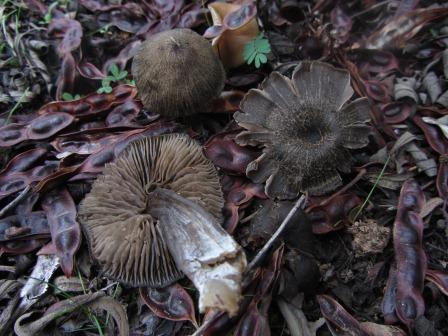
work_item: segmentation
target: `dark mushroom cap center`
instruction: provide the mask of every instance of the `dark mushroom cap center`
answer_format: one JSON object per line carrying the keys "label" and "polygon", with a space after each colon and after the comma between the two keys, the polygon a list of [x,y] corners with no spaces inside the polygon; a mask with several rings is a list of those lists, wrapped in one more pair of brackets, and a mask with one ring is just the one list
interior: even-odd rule
{"label": "dark mushroom cap center", "polygon": [[332,146],[336,141],[338,137],[338,126],[333,112],[311,111],[303,111],[303,110],[296,113],[277,117],[276,126],[272,128],[275,129],[279,138],[284,138],[290,142],[296,142],[298,146],[313,147],[326,146],[324,147]]}
{"label": "dark mushroom cap center", "polygon": [[317,146],[325,144],[333,144],[337,138],[338,132],[338,128],[335,121],[335,118],[333,118],[333,113],[328,113],[331,115],[321,115],[313,120],[309,123],[305,123],[303,128],[305,131],[301,138],[302,140],[310,145]]}

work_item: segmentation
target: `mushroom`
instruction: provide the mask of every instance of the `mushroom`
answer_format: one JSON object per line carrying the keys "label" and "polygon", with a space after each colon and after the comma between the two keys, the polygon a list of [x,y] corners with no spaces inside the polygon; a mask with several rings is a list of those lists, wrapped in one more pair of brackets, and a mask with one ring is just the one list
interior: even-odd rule
{"label": "mushroom", "polygon": [[218,308],[234,313],[241,295],[241,279],[246,260],[243,250],[220,225],[222,218],[223,197],[217,173],[212,163],[206,159],[199,144],[185,135],[172,134],[155,137],[143,138],[133,142],[122,152],[116,161],[105,166],[103,174],[94,182],[91,191],[80,204],[79,217],[92,257],[101,267],[104,274],[132,286],[165,287],[183,276],[179,268],[191,279],[199,291],[201,312],[207,308]]}
{"label": "mushroom", "polygon": [[225,72],[219,59],[206,39],[189,29],[174,29],[155,34],[142,43],[132,62],[132,73],[141,99],[145,107],[154,112],[167,117],[176,117],[189,115],[204,111],[210,101],[219,96],[224,86]]}
{"label": "mushroom", "polygon": [[350,77],[348,72],[323,62],[303,62],[294,69],[292,80],[274,71],[262,84],[261,89],[251,89],[241,103],[240,107],[243,112],[235,112],[234,119],[246,130],[237,135],[236,142],[241,145],[263,146],[263,154],[247,166],[246,175],[257,183],[266,182],[265,191],[270,198],[293,199],[301,192],[307,191],[312,195],[321,195],[331,191],[341,185],[341,178],[338,172],[351,172],[351,156],[348,149],[364,147],[368,142],[369,127],[365,123],[369,121],[369,108],[367,98],[359,98],[350,103],[346,103],[354,93],[350,85]]}

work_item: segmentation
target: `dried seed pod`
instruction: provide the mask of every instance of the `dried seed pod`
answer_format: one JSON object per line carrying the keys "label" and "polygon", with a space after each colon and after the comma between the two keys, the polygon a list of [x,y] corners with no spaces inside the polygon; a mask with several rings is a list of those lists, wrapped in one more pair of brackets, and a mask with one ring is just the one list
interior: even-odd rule
{"label": "dried seed pod", "polygon": [[323,315],[332,334],[337,335],[351,335],[349,334],[360,336],[371,336],[371,334],[363,329],[358,320],[349,313],[335,300],[331,297],[327,295],[318,295],[317,300],[320,306],[320,309]]}
{"label": "dried seed pod", "polygon": [[400,195],[394,226],[393,238],[394,242],[395,259],[397,266],[397,289],[395,301],[396,303],[396,312],[399,319],[410,328],[413,325],[416,319],[424,314],[425,310],[425,304],[422,296],[425,274],[427,267],[427,258],[422,245],[423,229],[424,224],[420,213],[425,201],[423,192],[421,188],[415,180],[409,179],[403,184]]}
{"label": "dried seed pod", "polygon": [[76,209],[74,201],[68,191],[65,189],[56,189],[46,194],[42,202],[42,207],[46,214],[56,255],[59,258],[62,270],[67,277],[72,275],[74,267],[74,257],[81,243],[81,232],[79,224],[76,220]]}
{"label": "dried seed pod", "polygon": [[218,97],[224,85],[225,73],[222,64],[210,45],[202,36],[189,29],[173,29],[153,35],[141,45],[132,63],[132,71],[140,97],[145,107],[154,112],[166,116],[175,117],[197,113],[204,112],[207,104],[214,98]]}
{"label": "dried seed pod", "polygon": [[446,48],[443,52],[443,67],[444,75],[445,79],[448,79],[448,48]]}
{"label": "dried seed pod", "polygon": [[446,108],[448,108],[448,90],[447,90],[442,94],[441,94],[437,100],[437,103],[441,105]]}
{"label": "dried seed pod", "polygon": [[434,72],[430,72],[428,73],[427,73],[423,80],[423,85],[428,93],[431,99],[431,102],[436,102],[438,97],[439,97],[442,92],[441,86],[439,80],[437,76]]}
{"label": "dried seed pod", "polygon": [[245,44],[258,36],[259,30],[256,18],[256,5],[249,3],[242,5],[219,2],[215,2],[208,5],[213,21],[213,26],[208,29],[204,35],[207,37],[213,37],[212,42],[213,48],[219,56],[222,62],[226,68],[234,68],[246,63],[243,56]]}
{"label": "dried seed pod", "polygon": [[411,77],[405,77],[401,78],[397,78],[396,80],[396,84],[394,86],[394,94],[395,100],[401,100],[399,99],[409,98],[414,101],[418,103],[418,96],[416,92],[416,88],[417,84],[416,79]]}
{"label": "dried seed pod", "polygon": [[347,104],[348,99],[354,94],[350,84],[350,77],[347,71],[335,68],[329,64],[320,62],[302,62],[294,71],[291,80],[274,71],[263,83],[261,90],[251,89],[241,103],[242,112],[235,112],[234,117],[238,124],[246,129],[236,137],[236,142],[242,145],[260,145],[264,147],[262,155],[248,165],[245,174],[256,183],[266,182],[266,194],[272,198],[294,199],[300,191],[307,191],[313,195],[325,194],[341,185],[342,181],[338,171],[349,172],[351,167],[351,157],[348,149],[364,147],[368,142],[369,127],[365,124],[369,119],[369,107],[367,99],[361,98]]}
{"label": "dried seed pod", "polygon": [[27,124],[11,124],[0,127],[0,147],[9,147],[26,140],[40,140],[48,138],[54,135],[74,122],[75,118],[70,114],[63,112],[57,112],[46,115],[42,115],[32,120]]}
{"label": "dried seed pod", "polygon": [[144,286],[163,287],[179,279],[182,275],[176,266],[168,250],[167,241],[162,234],[161,227],[148,205],[151,197],[149,193],[157,186],[172,190],[204,207],[215,219],[221,219],[221,211],[223,204],[223,197],[215,168],[203,155],[201,146],[186,136],[177,134],[156,137],[143,138],[133,142],[122,152],[115,162],[106,165],[103,174],[95,182],[89,195],[80,203],[79,218],[89,246],[92,257],[100,264],[105,274],[122,282],[135,286]]}
{"label": "dried seed pod", "polygon": [[159,218],[161,230],[170,251],[177,265],[192,281],[199,292],[199,309],[202,313],[209,308],[227,311],[231,315],[237,314],[238,304],[241,298],[241,287],[242,273],[246,265],[246,258],[242,249],[221,226],[214,216],[197,204],[167,189],[158,188],[151,195],[148,205],[154,215]]}

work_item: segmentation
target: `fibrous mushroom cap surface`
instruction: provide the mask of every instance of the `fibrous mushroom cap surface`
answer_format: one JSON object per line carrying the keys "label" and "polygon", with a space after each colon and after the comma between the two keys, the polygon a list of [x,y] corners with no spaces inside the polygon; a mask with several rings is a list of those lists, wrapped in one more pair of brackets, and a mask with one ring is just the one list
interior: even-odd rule
{"label": "fibrous mushroom cap surface", "polygon": [[151,111],[165,116],[174,117],[189,115],[203,112],[209,102],[220,94],[224,86],[225,72],[218,57],[207,40],[190,29],[174,29],[155,34],[143,43],[133,60],[132,72],[142,103]]}
{"label": "fibrous mushroom cap surface", "polygon": [[369,119],[369,106],[366,98],[359,98],[350,103],[346,103],[353,94],[353,90],[350,85],[350,77],[347,71],[335,68],[329,64],[321,62],[303,62],[294,70],[291,80],[277,72],[273,72],[263,83],[260,89],[251,89],[241,103],[241,112],[236,112],[234,117],[238,124],[246,129],[235,138],[240,145],[264,146],[263,154],[247,166],[246,175],[257,183],[266,182],[266,192],[271,198],[290,199],[297,197],[298,193],[307,191],[313,195],[321,195],[337,188],[342,182],[338,171],[349,172],[351,167],[351,157],[348,150],[365,146],[368,142],[369,127],[365,124]]}

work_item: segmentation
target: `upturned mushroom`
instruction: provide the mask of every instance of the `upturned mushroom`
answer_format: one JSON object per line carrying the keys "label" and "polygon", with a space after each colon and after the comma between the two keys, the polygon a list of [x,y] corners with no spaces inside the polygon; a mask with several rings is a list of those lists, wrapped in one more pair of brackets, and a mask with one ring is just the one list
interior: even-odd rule
{"label": "upturned mushroom", "polygon": [[80,204],[79,217],[92,257],[100,266],[105,275],[132,286],[165,287],[183,276],[182,271],[191,279],[200,292],[199,304],[201,311],[210,308],[222,309],[235,314],[241,293],[241,279],[246,260],[243,250],[220,225],[223,197],[217,173],[212,163],[206,159],[199,144],[185,135],[173,134],[156,137],[144,138],[131,143],[113,163],[106,165],[103,173],[94,183],[91,191]]}
{"label": "upturned mushroom", "polygon": [[348,103],[354,92],[350,85],[350,76],[348,72],[323,62],[302,62],[294,71],[291,80],[277,72],[273,72],[262,84],[261,89],[251,89],[240,104],[241,112],[236,112],[233,117],[241,127],[246,128],[235,139],[241,145],[253,145],[263,147],[263,154],[247,166],[246,175],[257,183],[266,182],[265,191],[270,198],[292,199],[298,196],[299,192],[308,192],[312,195],[321,195],[331,191],[341,185],[342,181],[339,172],[350,172],[352,159],[349,150],[366,146],[368,142],[369,126],[365,124],[370,120],[369,115],[369,107],[367,98],[360,98]]}
{"label": "upturned mushroom", "polygon": [[171,117],[185,116],[197,113],[204,112],[209,102],[219,96],[224,86],[225,72],[220,60],[213,50],[209,42],[204,38],[190,29],[174,29],[155,34],[143,42],[133,60],[132,67],[132,72],[139,95],[145,107],[151,111],[164,116]]}

